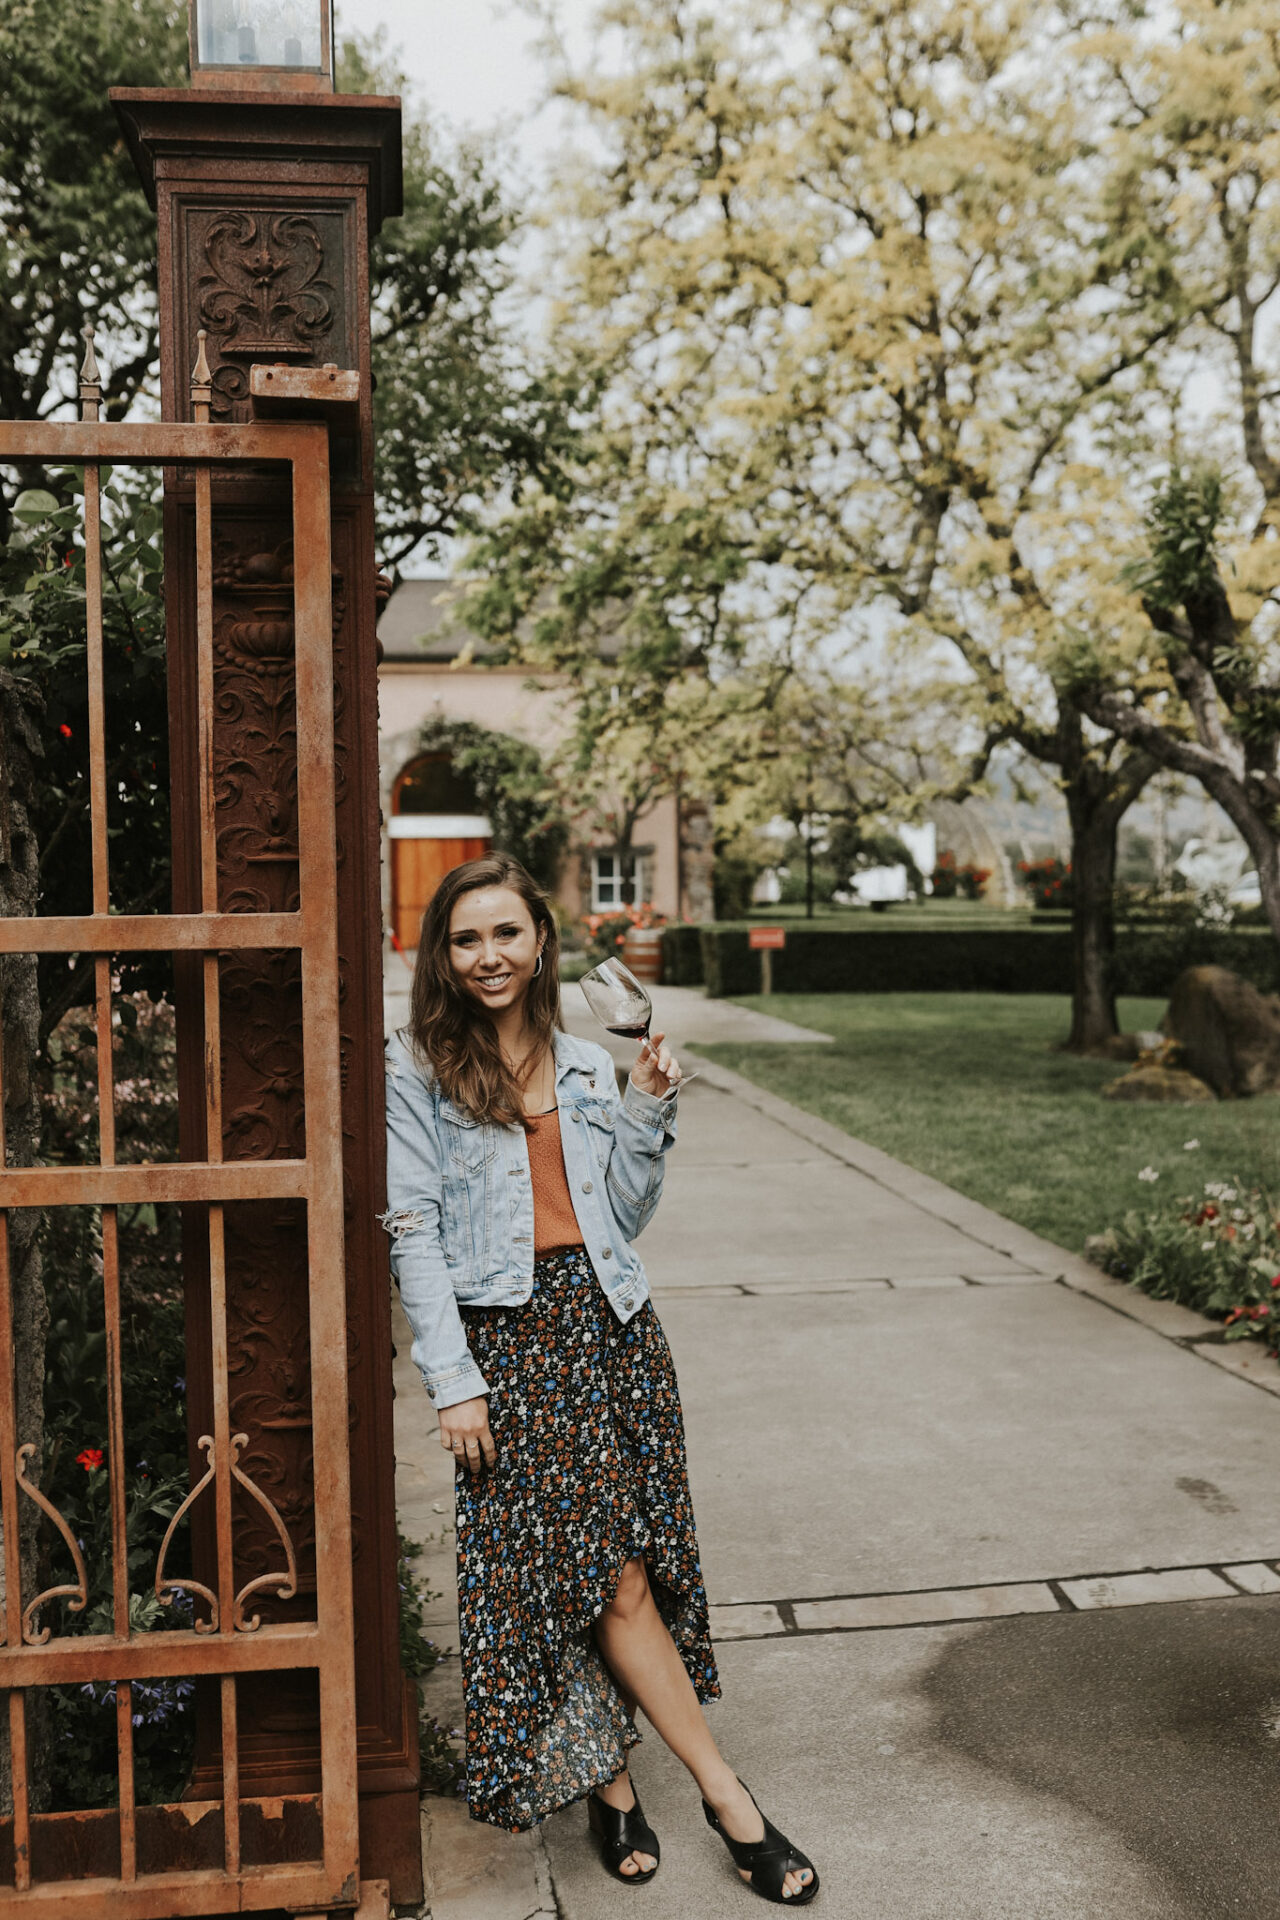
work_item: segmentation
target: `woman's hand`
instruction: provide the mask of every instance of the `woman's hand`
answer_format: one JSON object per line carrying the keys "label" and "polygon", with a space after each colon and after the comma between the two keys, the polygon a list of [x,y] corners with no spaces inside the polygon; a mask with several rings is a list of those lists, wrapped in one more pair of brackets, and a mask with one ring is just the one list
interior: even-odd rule
{"label": "woman's hand", "polygon": [[630,1077],[639,1090],[660,1098],[680,1083],[682,1076],[678,1062],[663,1044],[665,1036],[660,1033],[650,1036],[633,1067]]}
{"label": "woman's hand", "polygon": [[458,1403],[439,1412],[440,1439],[442,1446],[452,1453],[456,1462],[465,1463],[475,1477],[485,1469],[492,1469],[496,1462],[496,1448],[489,1426],[487,1397],[482,1395]]}

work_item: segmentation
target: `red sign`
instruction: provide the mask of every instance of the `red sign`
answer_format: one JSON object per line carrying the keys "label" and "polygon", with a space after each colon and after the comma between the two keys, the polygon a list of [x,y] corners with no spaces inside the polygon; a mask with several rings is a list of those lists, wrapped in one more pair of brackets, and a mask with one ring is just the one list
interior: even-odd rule
{"label": "red sign", "polygon": [[786,943],[786,933],[784,928],[763,926],[749,929],[749,946],[750,950],[783,949]]}

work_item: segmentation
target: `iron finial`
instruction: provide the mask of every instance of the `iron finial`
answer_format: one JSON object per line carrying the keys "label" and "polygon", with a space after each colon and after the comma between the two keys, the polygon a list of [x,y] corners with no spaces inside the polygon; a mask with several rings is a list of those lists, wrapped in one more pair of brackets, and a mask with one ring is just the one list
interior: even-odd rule
{"label": "iron finial", "polygon": [[102,397],[101,374],[94,347],[95,331],[92,322],[87,322],[81,331],[85,344],[85,351],[79,375],[82,419],[96,420]]}
{"label": "iron finial", "polygon": [[212,378],[206,352],[207,331],[202,328],[197,331],[197,354],[191,377],[191,398],[194,417],[199,422],[207,422],[212,398]]}

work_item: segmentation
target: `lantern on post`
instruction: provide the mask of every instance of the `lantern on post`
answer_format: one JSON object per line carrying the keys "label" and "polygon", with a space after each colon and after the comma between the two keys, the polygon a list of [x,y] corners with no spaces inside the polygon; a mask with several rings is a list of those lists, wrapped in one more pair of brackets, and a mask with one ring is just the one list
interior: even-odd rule
{"label": "lantern on post", "polygon": [[189,0],[189,31],[192,86],[198,89],[229,88],[284,92],[334,92],[333,0]]}

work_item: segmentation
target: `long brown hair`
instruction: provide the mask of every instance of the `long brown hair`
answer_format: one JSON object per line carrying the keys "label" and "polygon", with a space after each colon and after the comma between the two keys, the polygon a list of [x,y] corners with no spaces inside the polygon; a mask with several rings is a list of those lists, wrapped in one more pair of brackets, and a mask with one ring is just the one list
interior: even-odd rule
{"label": "long brown hair", "polygon": [[482,1122],[525,1126],[521,1084],[502,1056],[494,1025],[457,984],[450,956],[449,934],[453,907],[464,894],[483,888],[506,886],[521,896],[543,938],[541,971],[528,985],[525,1021],[535,1040],[529,1058],[532,1067],[553,1044],[555,1032],[561,1027],[558,930],[549,900],[518,860],[502,852],[452,868],[437,887],[424,913],[411,992],[410,1033],[415,1049],[434,1071],[447,1098]]}

